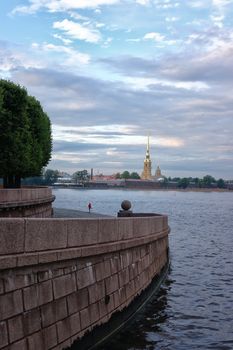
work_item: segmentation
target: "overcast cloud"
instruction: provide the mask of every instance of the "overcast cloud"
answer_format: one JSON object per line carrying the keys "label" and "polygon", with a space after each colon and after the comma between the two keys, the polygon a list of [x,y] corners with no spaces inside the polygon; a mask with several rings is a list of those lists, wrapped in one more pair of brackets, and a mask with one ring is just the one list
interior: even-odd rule
{"label": "overcast cloud", "polygon": [[184,1],[122,0],[70,1],[14,0],[0,5],[0,19],[5,31],[0,33],[0,76],[25,86],[30,94],[40,100],[53,125],[53,156],[49,167],[70,172],[86,169],[110,174],[119,171],[127,170],[142,172],[147,133],[151,134],[151,152],[153,172],[159,164],[165,176],[202,176],[207,174],[228,179],[233,178],[233,30],[232,22],[233,2],[229,0]]}

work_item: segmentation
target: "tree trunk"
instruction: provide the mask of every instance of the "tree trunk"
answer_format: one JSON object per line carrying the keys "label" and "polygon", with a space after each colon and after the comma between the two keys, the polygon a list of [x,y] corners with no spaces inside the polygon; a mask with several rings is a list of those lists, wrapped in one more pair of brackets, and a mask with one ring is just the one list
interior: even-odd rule
{"label": "tree trunk", "polygon": [[3,177],[3,188],[20,188],[21,186],[21,177],[17,175],[18,176],[8,175]]}
{"label": "tree trunk", "polygon": [[16,175],[15,178],[15,186],[16,188],[20,188],[21,186],[21,177],[18,175]]}
{"label": "tree trunk", "polygon": [[3,179],[3,188],[7,188],[8,181],[6,180],[8,180],[7,176],[4,176]]}

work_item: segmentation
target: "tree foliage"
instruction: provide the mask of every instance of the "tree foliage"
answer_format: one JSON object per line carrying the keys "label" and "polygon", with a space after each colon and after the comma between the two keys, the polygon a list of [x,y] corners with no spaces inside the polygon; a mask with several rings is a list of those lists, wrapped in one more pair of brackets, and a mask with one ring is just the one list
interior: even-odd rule
{"label": "tree foliage", "polygon": [[4,187],[20,187],[21,182],[21,178],[40,175],[42,169],[50,161],[52,145],[51,136],[51,128],[50,121],[47,115],[43,110],[39,102],[33,97],[28,95],[26,89],[9,81],[1,79],[0,82],[0,137],[0,175],[4,181]]}
{"label": "tree foliage", "polygon": [[58,170],[46,169],[43,175],[43,178],[46,185],[50,185],[55,184],[53,183],[57,182],[57,180],[59,176],[59,172]]}
{"label": "tree foliage", "polygon": [[226,186],[225,182],[221,177],[217,182],[217,187],[220,188],[225,188]]}
{"label": "tree foliage", "polygon": [[117,173],[118,178],[117,176],[116,178],[127,179],[140,179],[140,177],[138,173],[136,172],[134,172],[130,173],[130,172],[126,170],[127,171],[125,171],[122,173],[121,174]]}
{"label": "tree foliage", "polygon": [[215,178],[210,175],[207,175],[203,177],[202,182],[203,187],[211,187],[212,183],[215,183],[216,182]]}
{"label": "tree foliage", "polygon": [[140,179],[140,177],[138,173],[136,172],[132,172],[130,175],[130,179]]}
{"label": "tree foliage", "polygon": [[178,182],[178,187],[184,189],[186,189],[188,187],[189,183],[189,179],[187,178],[181,178]]}
{"label": "tree foliage", "polygon": [[217,188],[215,187],[222,188],[226,188],[227,186],[224,180],[220,178],[221,179],[217,180],[212,176],[210,175],[206,175],[202,178],[195,177],[183,178],[178,178],[180,177],[172,178],[168,178],[168,181],[172,181],[176,182],[178,187],[181,188],[185,188],[190,187],[195,188]]}
{"label": "tree foliage", "polygon": [[77,183],[81,183],[88,182],[90,180],[90,176],[87,170],[83,170],[75,172],[72,176],[73,180]]}
{"label": "tree foliage", "polygon": [[121,174],[121,178],[124,179],[129,179],[130,178],[130,174],[129,171],[125,171]]}

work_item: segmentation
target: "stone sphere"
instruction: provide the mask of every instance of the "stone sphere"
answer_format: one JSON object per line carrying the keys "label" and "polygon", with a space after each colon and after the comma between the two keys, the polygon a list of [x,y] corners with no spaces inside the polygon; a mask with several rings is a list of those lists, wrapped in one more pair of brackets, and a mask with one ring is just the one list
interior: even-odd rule
{"label": "stone sphere", "polygon": [[124,200],[123,202],[122,200],[121,207],[122,209],[127,211],[128,210],[131,208],[131,202],[128,200]]}

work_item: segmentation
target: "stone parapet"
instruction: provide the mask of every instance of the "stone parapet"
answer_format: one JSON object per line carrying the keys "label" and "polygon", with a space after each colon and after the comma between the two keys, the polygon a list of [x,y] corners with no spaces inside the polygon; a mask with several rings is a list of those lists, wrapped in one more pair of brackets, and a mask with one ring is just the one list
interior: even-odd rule
{"label": "stone parapet", "polygon": [[44,187],[24,187],[26,188],[14,189],[0,189],[0,217],[52,217],[52,203],[56,197],[52,195],[52,188]]}
{"label": "stone parapet", "polygon": [[124,309],[140,294],[148,287],[154,277],[159,274],[168,261],[168,238],[169,228],[166,216],[154,216],[138,218],[70,219],[56,219],[8,218],[0,219],[0,349],[8,350],[19,349],[62,349],[76,341],[95,328],[108,322],[115,313]]}

